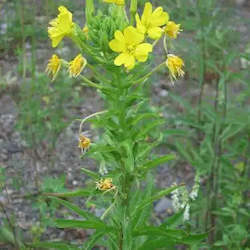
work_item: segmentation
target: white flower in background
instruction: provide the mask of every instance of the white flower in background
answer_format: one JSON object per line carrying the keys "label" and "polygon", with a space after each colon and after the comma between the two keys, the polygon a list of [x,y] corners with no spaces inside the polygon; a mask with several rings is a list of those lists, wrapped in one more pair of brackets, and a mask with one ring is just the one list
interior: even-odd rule
{"label": "white flower in background", "polygon": [[187,204],[184,211],[183,217],[183,221],[188,221],[190,218],[190,206],[188,202]]}
{"label": "white flower in background", "polygon": [[192,200],[195,200],[198,196],[198,194],[200,186],[200,175],[198,174],[196,174],[195,179],[195,183],[189,196]]}

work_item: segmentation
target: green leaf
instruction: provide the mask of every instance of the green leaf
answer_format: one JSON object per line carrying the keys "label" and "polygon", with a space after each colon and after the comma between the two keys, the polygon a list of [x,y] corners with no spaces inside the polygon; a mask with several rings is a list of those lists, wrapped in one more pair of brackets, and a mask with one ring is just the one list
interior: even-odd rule
{"label": "green leaf", "polygon": [[182,186],[184,185],[178,185],[180,186],[176,186],[170,187],[164,190],[160,191],[155,195],[150,197],[150,198],[140,203],[140,205],[136,207],[134,214],[136,214],[137,211],[141,211],[147,206],[154,202],[156,200],[160,199],[160,198],[169,194],[173,191]]}
{"label": "green leaf", "polygon": [[84,245],[84,249],[87,250],[92,250],[96,242],[104,235],[105,235],[105,231],[100,231],[96,232],[90,236],[90,238]]}
{"label": "green leaf", "polygon": [[94,194],[95,191],[91,189],[78,189],[78,190],[70,192],[58,193],[44,193],[41,195],[45,196],[58,197],[64,198],[73,197],[82,197],[89,196],[93,194]]}
{"label": "green leaf", "polygon": [[124,160],[125,167],[128,172],[131,173],[133,172],[134,168],[134,160],[133,149],[132,151],[133,147],[133,142],[131,140],[127,140],[123,142],[122,141],[122,146],[125,150],[126,154],[125,153],[126,157]]}
{"label": "green leaf", "polygon": [[77,214],[84,218],[94,220],[98,222],[99,222],[103,223],[102,222],[99,218],[92,214],[86,211],[85,211],[77,206],[73,204],[70,202],[54,197],[50,197],[50,199],[51,199],[62,205],[66,207]]}
{"label": "green leaf", "polygon": [[155,159],[146,163],[143,167],[140,168],[143,170],[147,170],[158,166],[163,163],[165,163],[176,158],[176,155],[172,154],[168,154],[168,155],[163,156]]}
{"label": "green leaf", "polygon": [[188,136],[190,132],[188,130],[180,129],[166,129],[168,130],[164,131],[164,135],[167,136],[173,135],[180,136]]}
{"label": "green leaf", "polygon": [[100,176],[98,176],[100,175],[90,170],[83,168],[80,169],[85,173],[83,174],[85,174],[93,178],[94,179],[99,179]]}
{"label": "green leaf", "polygon": [[[145,129],[143,129],[138,133],[140,134],[135,134],[135,136],[138,140],[139,139],[144,136],[149,134],[150,131],[154,128],[166,122],[162,120],[157,120],[155,121],[150,123],[143,128]],[[137,130],[136,133],[138,132]]]}
{"label": "green leaf", "polygon": [[165,237],[162,237],[162,238],[150,240],[147,240],[142,246],[137,249],[140,250],[155,250],[160,248],[164,248],[166,250],[173,250],[173,248],[176,244],[176,242]]}
{"label": "green leaf", "polygon": [[137,123],[146,118],[151,118],[153,117],[158,118],[158,115],[154,113],[143,113],[145,114],[141,114],[136,117],[136,119],[134,119],[132,123],[130,124],[134,126],[137,124]]}
{"label": "green leaf", "polygon": [[183,221],[183,212],[185,211],[180,211],[168,218],[166,218],[165,222],[163,222],[160,226],[164,228],[167,227],[171,227],[169,228],[176,227],[182,223]]}
{"label": "green leaf", "polygon": [[182,243],[190,245],[199,243],[201,241],[205,239],[206,239],[208,234],[206,233],[202,233],[204,234],[196,234],[190,235],[186,237],[182,240]]}
{"label": "green leaf", "polygon": [[183,230],[175,229],[165,229],[160,227],[150,226],[144,226],[144,227],[137,229],[136,230],[134,233],[135,236],[147,235],[152,236],[157,236],[157,237],[161,236],[165,236],[172,240],[172,239],[175,240],[182,239],[182,238],[187,236],[187,232],[186,234]]}
{"label": "green leaf", "polygon": [[106,226],[105,223],[101,222],[98,222],[94,220],[83,220],[85,221],[77,220],[76,220],[58,219],[55,220],[57,228],[77,228],[92,229],[110,231],[114,229],[111,227]]}
{"label": "green leaf", "polygon": [[76,246],[70,245],[66,243],[62,242],[37,242],[39,243],[30,244],[30,246],[35,247],[40,249],[43,248],[47,248],[51,250],[53,249],[54,250],[59,250],[57,249],[64,250],[71,250],[80,249]]}

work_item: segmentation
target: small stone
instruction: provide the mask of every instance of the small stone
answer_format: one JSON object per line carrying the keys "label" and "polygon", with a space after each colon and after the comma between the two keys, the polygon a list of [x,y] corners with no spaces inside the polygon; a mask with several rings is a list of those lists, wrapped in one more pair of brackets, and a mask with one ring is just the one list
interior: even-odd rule
{"label": "small stone", "polygon": [[172,203],[171,199],[167,198],[165,198],[165,197],[161,199],[156,205],[154,209],[156,213],[161,213],[165,212],[169,209],[172,209]]}

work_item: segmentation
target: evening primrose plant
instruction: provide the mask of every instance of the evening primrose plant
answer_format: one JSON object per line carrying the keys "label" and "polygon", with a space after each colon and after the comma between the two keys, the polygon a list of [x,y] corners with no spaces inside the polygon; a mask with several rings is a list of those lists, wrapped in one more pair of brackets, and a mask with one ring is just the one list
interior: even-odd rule
{"label": "evening primrose plant", "polygon": [[[183,60],[169,51],[168,46],[170,40],[176,39],[180,31],[180,25],[174,25],[168,13],[161,7],[154,8],[150,2],[146,3],[141,16],[137,10],[137,1],[111,0],[103,0],[101,7],[97,9],[93,0],[86,0],[85,12],[86,20],[85,27],[81,27],[74,22],[72,14],[66,7],[60,5],[58,16],[50,22],[48,31],[53,47],[57,47],[66,38],[70,39],[79,50],[79,54],[69,60],[61,59],[59,55],[53,55],[49,61],[47,69],[53,80],[64,68],[68,71],[70,76],[81,80],[82,84],[94,88],[100,94],[106,104],[104,109],[81,120],[78,146],[81,150],[83,158],[87,157],[95,159],[100,167],[98,173],[86,168],[82,168],[83,174],[88,175],[92,180],[86,188],[66,193],[51,194],[51,199],[79,215],[83,219],[56,219],[55,223],[58,228],[74,228],[93,229],[93,233],[87,242],[82,242],[82,249],[91,249],[95,246],[102,246],[108,249],[165,249],[180,244],[195,246],[204,238],[204,234],[198,235],[177,227],[182,211],[161,223],[151,223],[151,210],[154,202],[176,190],[181,186],[175,185],[159,191],[154,187],[154,179],[151,172],[157,166],[175,158],[174,154],[155,156],[151,151],[162,142],[163,135],[160,128],[164,123],[164,119],[150,107],[149,103],[144,90],[148,80],[151,75],[164,67],[168,68],[170,77],[172,81],[184,75],[183,68],[184,64]],[[156,44],[162,42],[166,60],[153,68],[152,55]],[[87,197],[85,209],[81,208],[64,198],[77,197]],[[99,133],[99,137],[87,138],[84,129],[86,123],[91,123],[91,129],[95,129]],[[57,249],[68,247],[65,243],[53,243],[38,243],[43,247],[53,247]],[[106,208],[100,218],[89,211],[93,208]],[[87,70],[91,72],[91,80],[87,76]]]}

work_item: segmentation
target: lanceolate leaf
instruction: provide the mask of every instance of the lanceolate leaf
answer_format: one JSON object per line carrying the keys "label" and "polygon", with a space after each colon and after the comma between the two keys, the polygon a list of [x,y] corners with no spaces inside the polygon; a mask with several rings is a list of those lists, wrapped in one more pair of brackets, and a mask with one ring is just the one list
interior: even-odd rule
{"label": "lanceolate leaf", "polygon": [[165,228],[165,227],[168,228],[174,228],[181,224],[183,221],[183,212],[185,211],[181,210],[183,211],[178,212],[170,217],[166,218],[164,222],[160,225],[160,227]]}
{"label": "lanceolate leaf", "polygon": [[207,236],[208,234],[206,233],[202,233],[204,234],[192,234],[191,236],[191,234],[186,237],[182,240],[182,243],[190,245],[199,243],[200,241],[204,240]]}
{"label": "lanceolate leaf", "polygon": [[140,228],[135,231],[134,234],[136,236],[146,235],[159,237],[161,236],[165,236],[172,240],[182,239],[182,238],[187,236],[187,232],[186,234],[183,230],[175,229],[164,229],[160,227],[150,226],[145,226],[142,228]]}
{"label": "lanceolate leaf", "polygon": [[80,249],[76,246],[70,245],[66,243],[62,242],[39,242],[37,243],[31,244],[31,246],[36,248],[37,249],[43,249],[58,250],[56,249],[65,250],[75,250]]}
{"label": "lanceolate leaf", "polygon": [[142,168],[142,170],[146,170],[159,166],[159,165],[167,162],[176,158],[177,157],[173,154],[170,154],[163,156],[148,162],[145,164],[144,165]]}
{"label": "lanceolate leaf", "polygon": [[85,211],[77,206],[73,204],[70,202],[54,197],[49,197],[58,203],[66,207],[77,214],[84,218],[94,220],[98,222],[102,222],[99,218],[92,214],[86,211]]}
{"label": "lanceolate leaf", "polygon": [[54,222],[56,222],[56,226],[59,228],[79,228],[90,229],[103,230],[110,231],[114,229],[111,227],[106,226],[105,223],[101,222],[98,222],[94,220],[83,220],[85,221],[77,220],[70,220],[62,219],[58,219]]}
{"label": "lanceolate leaf", "polygon": [[94,192],[94,190],[90,189],[80,189],[73,191],[69,192],[59,193],[44,193],[41,195],[45,196],[58,197],[64,198],[73,197],[83,197],[92,195]]}
{"label": "lanceolate leaf", "polygon": [[171,250],[175,249],[173,248],[176,244],[176,242],[172,240],[167,238],[168,237],[160,237],[159,239],[147,240],[142,246],[137,249],[140,250],[152,250],[164,248],[164,250]]}
{"label": "lanceolate leaf", "polygon": [[81,169],[84,173],[85,174],[95,179],[99,179],[99,174],[96,173],[92,171],[85,168],[81,168]]}
{"label": "lanceolate leaf", "polygon": [[89,240],[84,244],[84,249],[87,250],[92,250],[95,244],[105,233],[105,231],[100,231],[96,232],[92,235],[91,236]]}
{"label": "lanceolate leaf", "polygon": [[156,200],[160,199],[160,198],[169,194],[176,189],[182,186],[180,185],[178,186],[176,186],[170,187],[157,193],[156,195],[152,196],[148,199],[140,203],[140,204],[135,210],[134,215],[138,210],[140,211],[146,207],[147,206],[154,202]]}

